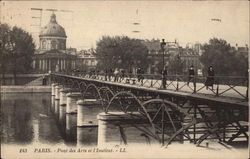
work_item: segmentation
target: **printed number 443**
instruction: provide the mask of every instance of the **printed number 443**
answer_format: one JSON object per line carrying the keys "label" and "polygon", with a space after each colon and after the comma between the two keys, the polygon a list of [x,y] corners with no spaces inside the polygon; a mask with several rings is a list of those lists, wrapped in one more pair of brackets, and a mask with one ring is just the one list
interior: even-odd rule
{"label": "printed number 443", "polygon": [[27,153],[27,149],[26,148],[22,148],[18,151],[21,153]]}

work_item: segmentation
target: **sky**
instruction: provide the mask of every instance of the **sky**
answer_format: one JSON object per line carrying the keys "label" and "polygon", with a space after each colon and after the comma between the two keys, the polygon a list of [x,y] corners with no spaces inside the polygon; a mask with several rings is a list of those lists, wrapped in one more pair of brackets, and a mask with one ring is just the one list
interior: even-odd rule
{"label": "sky", "polygon": [[[249,43],[249,1],[142,1],[98,1],[10,1],[1,1],[1,22],[10,24],[12,26],[16,25],[23,28],[32,34],[37,44],[38,38],[39,27],[30,25],[39,25],[39,18],[32,18],[34,16],[39,17],[39,11],[30,10],[33,8],[43,8],[41,26],[46,25],[49,21],[51,13],[45,9],[50,9],[67,10],[68,12],[59,11],[55,13],[57,17],[57,22],[66,29],[67,38],[67,47],[77,48],[77,50],[84,49],[88,49],[92,47],[96,48],[96,42],[104,35],[116,36],[117,35],[124,35],[132,38],[149,39],[164,39],[171,42],[177,39],[180,45],[185,47],[187,43],[193,44],[197,42],[202,43],[207,43],[211,37],[223,38],[233,46],[237,45],[244,46]],[[140,23],[140,25],[134,25],[134,23]],[[132,31],[140,31],[137,33]]]}

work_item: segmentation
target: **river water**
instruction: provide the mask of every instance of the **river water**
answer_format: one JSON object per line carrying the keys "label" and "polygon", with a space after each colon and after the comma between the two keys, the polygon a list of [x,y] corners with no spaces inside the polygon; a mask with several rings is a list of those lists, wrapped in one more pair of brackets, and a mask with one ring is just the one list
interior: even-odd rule
{"label": "river water", "polygon": [[35,142],[48,143],[63,143],[64,141],[57,123],[50,109],[51,97],[50,93],[9,93],[1,95],[2,129],[2,134],[1,139],[2,143],[6,143],[13,144],[11,143],[20,144],[30,144]]}

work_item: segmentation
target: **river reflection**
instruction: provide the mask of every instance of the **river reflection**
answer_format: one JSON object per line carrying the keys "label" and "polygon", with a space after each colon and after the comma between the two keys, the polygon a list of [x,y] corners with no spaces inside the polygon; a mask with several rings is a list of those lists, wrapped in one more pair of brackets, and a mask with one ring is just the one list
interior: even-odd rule
{"label": "river reflection", "polygon": [[57,121],[56,123],[55,117],[51,110],[55,105],[51,99],[51,93],[1,93],[1,108],[2,132],[1,139],[2,143],[7,144],[29,144],[37,142],[41,143],[45,143],[56,144],[65,143],[60,131],[59,126]]}
{"label": "river reflection", "polygon": [[77,128],[77,114],[66,114],[66,107],[59,105],[59,100],[55,100],[53,95],[52,97],[50,93],[7,93],[1,94],[2,130],[2,134],[1,139],[3,144],[30,144],[34,143],[57,144],[63,144],[71,146],[81,145],[92,146],[97,145],[97,127]]}

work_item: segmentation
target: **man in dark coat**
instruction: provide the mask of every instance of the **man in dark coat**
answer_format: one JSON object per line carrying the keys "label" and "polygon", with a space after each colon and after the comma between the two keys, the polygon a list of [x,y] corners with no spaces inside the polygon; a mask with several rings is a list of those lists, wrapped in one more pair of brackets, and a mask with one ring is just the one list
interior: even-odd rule
{"label": "man in dark coat", "polygon": [[188,80],[187,84],[189,87],[189,82],[192,81],[193,81],[194,87],[195,85],[195,77],[194,79],[195,73],[194,68],[192,64],[189,69]]}
{"label": "man in dark coat", "polygon": [[165,90],[167,83],[167,76],[168,72],[167,71],[167,67],[165,66],[162,72],[162,85]]}
{"label": "man in dark coat", "polygon": [[140,82],[141,78],[141,69],[140,66],[137,70],[137,74],[138,82]]}

